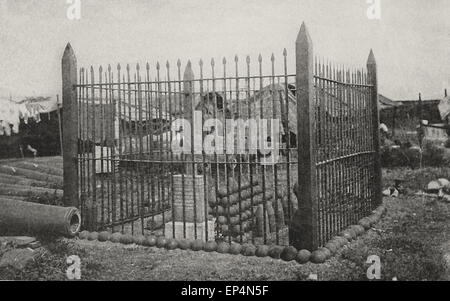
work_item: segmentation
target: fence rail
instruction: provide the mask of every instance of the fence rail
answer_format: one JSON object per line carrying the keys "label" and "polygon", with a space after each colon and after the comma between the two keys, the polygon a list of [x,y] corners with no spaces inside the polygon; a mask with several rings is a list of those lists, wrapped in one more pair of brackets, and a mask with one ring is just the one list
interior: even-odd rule
{"label": "fence rail", "polygon": [[[376,79],[376,66],[372,53],[366,70],[350,70],[313,59],[312,42],[303,24],[296,43],[296,74],[288,73],[287,52],[283,51],[280,61],[273,54],[267,62],[271,71],[263,72],[263,57],[241,59],[236,56],[233,61],[187,63],[182,74],[181,63],[150,66],[121,66],[77,69],[75,55],[68,44],[63,59],[63,104],[70,118],[64,118],[64,156],[65,200],[67,205],[75,205],[81,208],[86,228],[161,235],[177,238],[232,241],[240,243],[293,245],[299,248],[313,249],[324,244],[330,237],[369,213],[380,200],[380,181]],[[283,71],[275,73],[276,65]],[[294,183],[300,183],[296,191]]]}

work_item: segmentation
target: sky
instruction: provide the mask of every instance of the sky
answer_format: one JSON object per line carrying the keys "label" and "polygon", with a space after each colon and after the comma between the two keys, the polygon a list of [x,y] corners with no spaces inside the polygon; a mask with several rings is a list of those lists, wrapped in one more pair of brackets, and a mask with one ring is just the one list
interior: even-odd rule
{"label": "sky", "polygon": [[378,65],[379,92],[393,100],[416,99],[420,91],[425,99],[442,98],[445,88],[450,89],[450,0],[380,0],[380,20],[369,19],[367,15],[370,0],[141,0],[81,0],[81,20],[71,20],[66,16],[71,0],[0,0],[0,97],[51,96],[61,93],[61,57],[67,42],[71,43],[80,67],[123,64],[149,63],[153,68],[159,60],[163,66],[169,61],[173,69],[179,57],[184,65],[191,58],[196,74],[200,57],[207,63],[213,57],[219,63],[224,56],[231,62],[237,54],[243,64],[248,54],[255,63],[260,52],[267,69],[272,52],[276,59],[277,70],[282,67],[282,52],[285,47],[288,54],[289,71],[294,73],[295,61],[295,40],[302,22],[306,23],[313,42],[315,54],[336,63],[354,67],[364,67],[371,48],[374,52]]}

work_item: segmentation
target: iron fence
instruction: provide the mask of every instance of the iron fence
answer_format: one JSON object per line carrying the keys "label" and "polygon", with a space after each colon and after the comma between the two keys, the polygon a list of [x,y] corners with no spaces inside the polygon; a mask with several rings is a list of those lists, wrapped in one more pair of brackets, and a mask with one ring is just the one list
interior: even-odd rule
{"label": "iron fence", "polygon": [[268,61],[270,71],[263,73],[263,57],[241,59],[236,56],[233,61],[187,63],[182,74],[180,59],[175,64],[122,66],[77,69],[74,52],[68,45],[63,60],[63,97],[65,109],[70,112],[64,120],[65,204],[80,206],[86,229],[108,229],[136,234],[152,234],[183,239],[218,240],[241,243],[290,245],[311,249],[324,244],[330,237],[367,214],[379,202],[378,119],[375,64],[368,66],[368,71],[351,71],[313,60],[312,43],[303,25],[297,41],[296,54],[297,67],[295,73],[288,73],[287,52],[283,50],[280,61],[273,54]]}

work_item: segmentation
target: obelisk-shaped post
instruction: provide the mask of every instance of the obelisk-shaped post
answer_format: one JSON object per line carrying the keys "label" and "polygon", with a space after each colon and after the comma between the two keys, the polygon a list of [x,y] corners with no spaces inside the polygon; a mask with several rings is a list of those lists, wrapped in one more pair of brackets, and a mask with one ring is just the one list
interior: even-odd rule
{"label": "obelisk-shaped post", "polygon": [[307,249],[312,251],[318,247],[318,210],[316,184],[316,174],[315,153],[316,149],[314,136],[315,128],[314,86],[313,59],[313,46],[312,41],[305,24],[303,23],[298,34],[296,42],[296,85],[297,91],[296,95],[297,101],[297,137],[298,159],[298,182],[296,194],[298,199],[298,210],[294,213],[291,223],[289,235],[290,243],[298,249]]}
{"label": "obelisk-shaped post", "polygon": [[[187,161],[194,161],[195,157],[194,152],[195,143],[194,138],[194,121],[195,101],[193,92],[194,82],[194,74],[192,70],[192,66],[189,60],[184,71],[183,80],[183,86],[184,100],[183,104],[184,110],[184,119],[190,123],[191,127],[191,133],[184,133],[190,135],[191,147],[191,154],[186,156]],[[186,163],[185,168],[185,174],[193,174],[195,170],[195,165],[191,163]]]}
{"label": "obelisk-shaped post", "polygon": [[77,63],[75,55],[70,43],[68,43],[65,49],[62,59],[62,93],[63,115],[62,125],[63,135],[63,166],[64,194],[63,201],[65,206],[69,206],[78,207],[78,170],[77,165],[78,143],[78,135],[77,137],[78,125],[77,98],[77,91],[75,86],[77,83]]}
{"label": "obelisk-shaped post", "polygon": [[379,113],[378,90],[377,67],[375,57],[373,51],[371,50],[368,58],[367,65],[368,76],[369,84],[373,86],[371,96],[372,112],[373,124],[374,154],[374,167],[375,175],[374,179],[375,201],[375,206],[381,204],[382,200],[381,168],[380,153],[380,139],[379,128],[380,120]]}

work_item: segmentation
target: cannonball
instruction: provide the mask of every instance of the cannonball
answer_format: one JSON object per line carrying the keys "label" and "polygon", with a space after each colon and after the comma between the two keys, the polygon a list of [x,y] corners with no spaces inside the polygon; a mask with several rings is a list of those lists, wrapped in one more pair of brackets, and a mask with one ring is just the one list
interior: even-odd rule
{"label": "cannonball", "polygon": [[178,247],[183,250],[187,250],[191,248],[191,246],[192,242],[190,240],[184,239],[180,239],[178,242]]}
{"label": "cannonball", "polygon": [[[229,210],[229,214],[226,210],[227,215],[228,213],[229,215],[234,217],[235,216],[239,213],[239,208],[238,208],[235,206],[231,206]],[[235,217],[237,218],[237,221],[239,221],[239,217]]]}
{"label": "cannonball", "polygon": [[204,241],[197,239],[198,240],[194,240],[191,245],[191,249],[194,251],[199,251],[204,250],[205,245]]}
{"label": "cannonball", "polygon": [[230,218],[230,223],[233,225],[238,225],[239,223],[239,217],[234,216]]}
{"label": "cannonball", "polygon": [[241,225],[237,224],[236,224],[232,226],[233,233],[235,234],[239,234],[241,233],[241,229],[242,229]]}
{"label": "cannonball", "polygon": [[133,239],[135,244],[140,245],[144,245],[144,243],[146,239],[147,238],[143,235],[136,235],[138,236],[134,236]]}
{"label": "cannonball", "polygon": [[270,250],[269,246],[265,245],[261,245],[257,246],[257,251],[256,249],[255,255],[258,257],[265,257],[269,255],[269,250]]}
{"label": "cannonball", "polygon": [[359,225],[353,225],[351,228],[356,232],[357,236],[359,236],[365,233],[365,230],[363,226]]}
{"label": "cannonball", "polygon": [[225,211],[224,207],[220,206],[218,206],[217,209],[217,214],[220,215],[225,215]]}
{"label": "cannonball", "polygon": [[214,241],[210,241],[206,242],[204,249],[207,252],[213,252],[217,250],[217,243]]}
{"label": "cannonball", "polygon": [[225,242],[222,242],[218,244],[217,248],[217,252],[220,253],[224,254],[229,252],[230,246],[229,244]]}
{"label": "cannonball", "polygon": [[311,259],[310,257],[311,262],[318,264],[324,263],[327,259],[327,252],[326,252],[322,250],[315,250],[311,255]]}
{"label": "cannonball", "polygon": [[90,241],[97,240],[98,238],[99,233],[97,232],[92,232],[88,235],[87,239]]}
{"label": "cannonball", "polygon": [[240,244],[236,243],[232,243],[230,246],[228,251],[230,254],[237,255],[241,253],[242,247]]}
{"label": "cannonball", "polygon": [[283,253],[284,248],[279,246],[272,246],[269,250],[269,251],[268,255],[273,258],[276,259],[280,259],[281,255],[282,251]]}
{"label": "cannonball", "polygon": [[307,263],[310,260],[311,256],[311,252],[307,250],[303,249],[304,250],[300,250],[297,254],[296,261],[301,264]]}
{"label": "cannonball", "polygon": [[371,221],[366,217],[362,219],[357,223],[360,225],[366,230],[370,229],[371,227]]}
{"label": "cannonball", "polygon": [[338,242],[335,242],[331,241],[329,242],[325,245],[325,249],[326,247],[330,252],[331,254],[335,254],[338,250],[340,246]]}
{"label": "cannonball", "polygon": [[169,240],[168,238],[166,245],[165,243],[165,248],[169,250],[173,250],[177,248],[178,247],[178,243],[176,239],[172,238],[170,238]]}
{"label": "cannonball", "polygon": [[229,226],[225,224],[226,225],[222,225],[221,228],[221,232],[225,235],[227,235],[229,232]]}
{"label": "cannonball", "polygon": [[290,247],[285,247],[282,252],[280,256],[281,259],[285,261],[291,261],[296,259],[298,252],[296,248],[292,246],[288,246]]}
{"label": "cannonball", "polygon": [[111,236],[111,233],[107,231],[103,231],[98,234],[98,241],[102,242],[109,241]]}
{"label": "cannonball", "polygon": [[358,235],[357,234],[355,230],[351,227],[348,227],[346,231],[351,235],[352,239],[356,239]]}
{"label": "cannonball", "polygon": [[79,233],[79,238],[84,240],[88,239],[88,237],[90,233],[90,232],[85,230]]}
{"label": "cannonball", "polygon": [[164,248],[168,241],[166,237],[164,236],[159,236],[158,238],[157,236],[156,242],[156,246],[159,248]]}
{"label": "cannonball", "polygon": [[336,236],[332,238],[331,242],[338,244],[339,247],[341,247],[347,244],[348,242],[349,241],[345,238],[341,236]]}
{"label": "cannonball", "polygon": [[245,244],[247,245],[244,245],[241,251],[241,254],[245,256],[255,256],[256,252],[256,248],[257,249],[254,245],[250,244]]}
{"label": "cannonball", "polygon": [[121,236],[119,242],[123,244],[132,244],[134,241],[134,239],[132,235],[130,234],[125,234]]}
{"label": "cannonball", "polygon": [[110,237],[110,241],[114,243],[120,243],[120,240],[123,235],[123,234],[119,232],[117,232],[113,233]]}
{"label": "cannonball", "polygon": [[219,216],[219,218],[217,220],[219,224],[223,225],[227,224],[227,218],[224,216]]}
{"label": "cannonball", "polygon": [[327,259],[331,257],[332,255],[331,251],[328,249],[324,247],[322,247],[317,250],[324,252],[327,258]]}
{"label": "cannonball", "polygon": [[150,235],[146,237],[144,242],[143,245],[150,247],[152,247],[156,245],[156,241],[157,239],[154,235]]}
{"label": "cannonball", "polygon": [[352,232],[351,234],[350,232],[346,230],[342,232],[341,231],[341,236],[346,239],[346,240],[350,242],[351,241],[353,240]]}
{"label": "cannonball", "polygon": [[381,216],[381,215],[375,213],[375,214],[370,215],[368,218],[368,219],[370,222],[371,226],[372,226],[378,222],[380,220]]}

